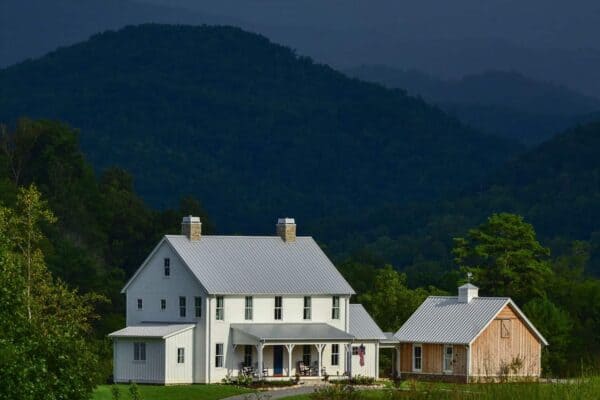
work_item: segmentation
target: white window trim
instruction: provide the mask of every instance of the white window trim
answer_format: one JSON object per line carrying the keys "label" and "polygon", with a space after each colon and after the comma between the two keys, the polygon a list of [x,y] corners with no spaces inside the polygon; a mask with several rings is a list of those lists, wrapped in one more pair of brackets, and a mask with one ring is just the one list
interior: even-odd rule
{"label": "white window trim", "polygon": [[[216,296],[215,299],[215,320],[218,321],[224,321],[225,319],[225,297],[223,296]],[[221,298],[222,300],[222,306],[220,307],[218,306],[219,302],[218,299]],[[221,311],[221,318],[219,318],[219,311]]]}
{"label": "white window trim", "polygon": [[[308,321],[308,320],[312,320],[312,297],[310,296],[304,296],[303,301],[303,320]],[[308,307],[306,304],[306,300],[308,300]],[[308,318],[306,318],[306,314],[308,314]]]}
{"label": "white window trim", "polygon": [[[252,321],[254,313],[253,312],[253,304],[254,306],[253,296],[245,296],[244,301],[244,320],[247,321]],[[249,306],[247,300],[249,299],[250,300],[250,304]],[[246,318],[249,316],[251,318]]]}
{"label": "white window trim", "polygon": [[[423,349],[422,344],[418,343],[414,343],[412,347],[412,368],[413,372],[422,372],[423,360]],[[415,349],[420,347],[420,368],[417,369],[415,365],[416,363],[416,358],[415,353],[416,353]]]}
{"label": "white window trim", "polygon": [[[331,319],[334,320],[340,320],[341,318],[341,301],[340,296],[333,296],[332,298]],[[335,305],[336,303],[336,298],[337,300],[337,306]]]}
{"label": "white window trim", "polygon": [[[275,321],[283,321],[283,296],[275,296],[274,299],[274,314],[273,316]],[[277,299],[280,299],[280,306],[277,306]],[[279,318],[276,318],[278,314]]]}
{"label": "white window trim", "polygon": [[[339,355],[340,357],[339,348],[339,344],[332,344],[331,347],[331,365],[334,366],[339,366],[340,364]],[[337,349],[337,351],[335,353],[334,350],[334,345]],[[334,362],[334,356],[336,361]]]}
{"label": "white window trim", "polygon": [[[135,363],[145,363],[147,358],[147,355],[146,342],[134,342],[133,345],[134,354],[133,361]],[[144,356],[142,359],[142,347],[144,348],[143,355]],[[136,346],[138,348],[137,355],[136,352]],[[136,355],[138,356],[138,359],[136,359]]]}
{"label": "white window trim", "polygon": [[[182,348],[177,348],[177,364],[184,364],[185,362],[185,348],[181,347]],[[180,352],[181,349],[181,354]]]}
{"label": "white window trim", "polygon": [[[453,371],[453,366],[454,352],[453,345],[449,344],[445,344],[443,348],[443,357],[442,361],[443,371],[445,373],[452,373]],[[452,351],[452,353],[450,361],[450,369],[446,369],[446,351],[449,347]]]}
{"label": "white window trim", "polygon": [[[225,348],[223,343],[216,343],[215,346],[215,368],[225,368],[225,358],[224,351],[225,353]],[[217,366],[217,359],[221,359],[221,366]],[[221,348],[221,353],[220,355],[217,351],[220,344]]]}

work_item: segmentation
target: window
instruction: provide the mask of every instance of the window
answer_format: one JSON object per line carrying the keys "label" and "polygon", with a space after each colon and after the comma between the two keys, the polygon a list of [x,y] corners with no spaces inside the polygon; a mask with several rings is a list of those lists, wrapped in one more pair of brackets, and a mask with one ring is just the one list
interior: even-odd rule
{"label": "window", "polygon": [[245,296],[245,320],[252,320],[253,318],[253,297],[249,296]]}
{"label": "window", "polygon": [[445,345],[444,348],[444,362],[443,364],[444,372],[452,372],[453,358],[453,346],[451,345]]}
{"label": "window", "polygon": [[[355,356],[360,355],[360,352],[361,346],[353,346],[352,349],[352,355]],[[363,355],[366,355],[366,349],[363,345]]]}
{"label": "window", "polygon": [[168,258],[164,258],[164,275],[165,277],[169,277],[170,275],[170,259]]}
{"label": "window", "polygon": [[310,320],[311,318],[311,306],[312,300],[311,302],[311,297],[306,296],[304,299],[303,319],[306,320]]}
{"label": "window", "polygon": [[302,361],[305,366],[310,366],[311,362],[311,345],[304,345],[303,348],[303,352]]}
{"label": "window", "polygon": [[216,344],[215,361],[215,367],[223,367],[224,363],[223,347],[223,343],[218,343]]}
{"label": "window", "polygon": [[143,308],[143,300],[141,299],[137,299],[137,308],[138,310],[142,310]]}
{"label": "window", "polygon": [[422,367],[422,346],[419,344],[414,344],[413,347],[413,371],[415,371],[420,372]]}
{"label": "window", "polygon": [[180,317],[186,317],[186,297],[182,296],[180,297],[179,298],[179,313]]}
{"label": "window", "polygon": [[195,308],[195,316],[196,318],[200,318],[202,315],[202,298],[200,297],[196,297],[194,298]]}
{"label": "window", "polygon": [[332,344],[331,349],[331,364],[332,366],[336,366],[339,365],[339,344]]}
{"label": "window", "polygon": [[249,367],[253,366],[252,365],[252,345],[245,345],[244,350],[244,363],[243,361],[244,366]]}
{"label": "window", "polygon": [[161,299],[160,304],[161,311],[164,311],[166,308],[166,299]]}
{"label": "window", "polygon": [[275,320],[282,320],[282,297],[280,296],[276,296],[275,298],[274,317]]}
{"label": "window", "polygon": [[216,320],[224,320],[224,300],[223,296],[217,296],[216,299]]}
{"label": "window", "polygon": [[501,322],[501,338],[510,338],[511,319],[502,319]]}
{"label": "window", "polygon": [[332,301],[332,319],[340,319],[340,300],[339,296],[333,296]]}
{"label": "window", "polygon": [[145,361],[146,359],[146,343],[142,342],[134,342],[134,361]]}
{"label": "window", "polygon": [[177,351],[177,363],[184,363],[184,348],[178,348]]}

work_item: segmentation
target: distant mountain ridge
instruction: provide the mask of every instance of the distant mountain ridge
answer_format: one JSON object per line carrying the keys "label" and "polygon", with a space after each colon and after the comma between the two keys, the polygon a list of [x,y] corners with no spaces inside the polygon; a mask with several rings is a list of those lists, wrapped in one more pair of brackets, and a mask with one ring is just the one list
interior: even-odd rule
{"label": "distant mountain ridge", "polygon": [[0,71],[0,120],[11,121],[22,115],[60,119],[81,129],[82,147],[98,170],[116,164],[132,172],[140,195],[158,207],[168,205],[185,193],[200,198],[219,229],[230,232],[271,232],[274,218],[284,215],[296,216],[311,233],[326,235],[317,221],[325,215],[357,215],[378,204],[434,199],[479,180],[522,149],[514,142],[481,134],[464,126],[438,109],[398,91],[350,79],[324,65],[320,65],[260,36],[229,27],[144,25],[93,36],[89,41],[57,50],[40,59],[25,62]]}
{"label": "distant mountain ridge", "polygon": [[559,85],[534,80],[513,71],[488,71],[480,74],[468,75],[458,80],[441,80],[415,70],[403,70],[382,66],[370,66],[366,65],[345,71],[348,75],[369,81],[380,83],[387,87],[405,89],[408,94],[421,97],[430,102],[440,105],[443,109],[476,128],[488,133],[514,138],[528,144],[538,143],[563,130],[580,122],[590,122],[588,114],[600,111],[600,99],[585,95]]}

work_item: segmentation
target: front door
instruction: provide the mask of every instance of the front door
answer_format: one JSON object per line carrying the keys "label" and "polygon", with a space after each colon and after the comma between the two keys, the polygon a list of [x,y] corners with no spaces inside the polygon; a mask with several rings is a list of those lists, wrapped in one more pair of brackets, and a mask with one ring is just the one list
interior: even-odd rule
{"label": "front door", "polygon": [[274,372],[273,372],[275,376],[279,376],[283,375],[283,346],[274,346],[273,349],[273,366]]}

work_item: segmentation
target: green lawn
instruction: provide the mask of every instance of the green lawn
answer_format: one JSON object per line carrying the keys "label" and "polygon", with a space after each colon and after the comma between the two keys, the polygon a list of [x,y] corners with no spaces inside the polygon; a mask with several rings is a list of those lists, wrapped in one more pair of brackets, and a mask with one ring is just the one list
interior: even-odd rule
{"label": "green lawn", "polygon": [[[228,385],[192,385],[170,386],[138,385],[139,390],[143,400],[216,400],[239,394],[253,392],[250,390]],[[112,400],[111,387],[114,385],[99,385],[94,392],[93,400]],[[129,400],[128,385],[117,385],[121,391],[121,400]]]}

